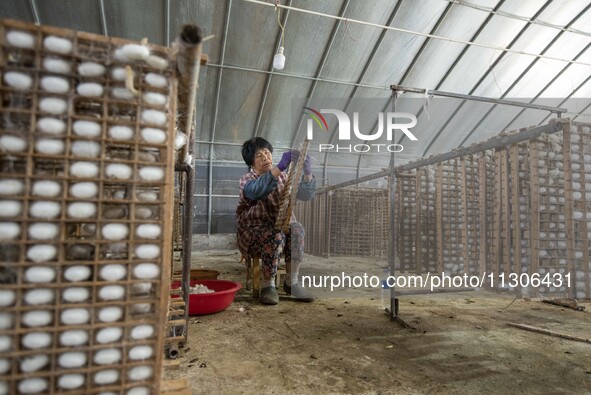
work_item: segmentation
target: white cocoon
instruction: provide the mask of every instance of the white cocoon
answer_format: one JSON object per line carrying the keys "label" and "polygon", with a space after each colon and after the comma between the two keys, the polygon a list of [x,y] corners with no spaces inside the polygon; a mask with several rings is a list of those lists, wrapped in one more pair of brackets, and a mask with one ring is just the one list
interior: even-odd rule
{"label": "white cocoon", "polygon": [[136,283],[132,284],[131,289],[132,294],[137,295],[149,294],[151,292],[152,288],[152,284],[148,282],[144,283]]}
{"label": "white cocoon", "polygon": [[4,80],[7,85],[15,89],[20,90],[26,90],[31,88],[33,80],[28,74],[13,71],[9,71],[4,74]]}
{"label": "white cocoon", "polygon": [[70,173],[74,176],[84,178],[93,178],[97,176],[99,172],[99,168],[95,163],[89,162],[76,162],[71,165],[70,169]]}
{"label": "white cocoon", "polygon": [[114,223],[108,224],[103,226],[101,233],[104,239],[115,241],[122,240],[128,237],[129,231],[128,226],[124,224]]}
{"label": "white cocoon", "polygon": [[9,360],[1,358],[0,361],[0,375],[4,375],[6,373],[10,370],[10,366],[11,364]]}
{"label": "white cocoon", "polygon": [[21,320],[26,326],[32,327],[45,326],[50,324],[52,320],[53,316],[53,312],[48,311],[44,310],[37,310],[35,311],[28,311],[23,314]]}
{"label": "white cocoon", "polygon": [[62,311],[61,316],[61,322],[66,325],[75,325],[84,324],[89,322],[90,317],[88,309],[83,308],[73,308],[67,309]]}
{"label": "white cocoon", "polygon": [[5,179],[0,181],[0,195],[17,195],[22,193],[24,189],[24,184],[21,180],[13,179]]}
{"label": "white cocoon", "polygon": [[165,59],[155,55],[149,55],[145,60],[145,61],[148,65],[157,69],[162,70],[166,69],[168,66],[168,61]]}
{"label": "white cocoon", "polygon": [[6,40],[9,45],[20,48],[29,49],[34,49],[35,43],[35,39],[34,35],[27,32],[16,30],[11,30],[6,35]]}
{"label": "white cocoon", "polygon": [[131,310],[133,314],[144,314],[149,313],[152,309],[152,305],[149,303],[137,303],[132,305]]}
{"label": "white cocoon", "polygon": [[100,288],[99,293],[99,298],[103,300],[119,300],[123,298],[125,294],[125,287],[118,285],[107,285],[109,286],[104,286]]}
{"label": "white cocoon", "polygon": [[56,115],[60,115],[66,112],[68,106],[66,101],[59,98],[48,97],[42,98],[39,102],[39,111],[50,113]]}
{"label": "white cocoon", "polygon": [[115,140],[127,140],[133,137],[134,132],[133,131],[130,127],[124,126],[111,126],[108,133],[111,138]]}
{"label": "white cocoon", "polygon": [[20,370],[26,373],[34,372],[39,370],[48,364],[49,360],[48,355],[33,355],[35,356],[25,357],[21,360],[20,366]]}
{"label": "white cocoon", "polygon": [[64,38],[59,37],[55,36],[49,36],[44,39],[43,43],[45,50],[56,52],[62,54],[69,54],[72,50],[72,42]]}
{"label": "white cocoon", "polygon": [[136,366],[129,369],[128,374],[128,378],[133,381],[138,381],[145,380],[152,377],[153,370],[151,366]]}
{"label": "white cocoon", "polygon": [[121,360],[121,349],[112,348],[110,349],[103,349],[96,352],[94,356],[94,363],[101,365],[107,365],[116,363]]}
{"label": "white cocoon", "polygon": [[150,239],[154,239],[158,238],[161,234],[161,228],[159,225],[155,224],[142,224],[137,227],[136,231],[136,235],[141,238]]}
{"label": "white cocoon", "polygon": [[79,352],[66,352],[59,355],[58,359],[58,363],[61,367],[70,369],[75,368],[81,367],[86,364],[87,360],[86,354]]}
{"label": "white cocoon", "polygon": [[107,165],[105,170],[107,177],[112,178],[124,180],[131,178],[132,174],[132,170],[131,166],[123,164],[117,163],[112,163]]}
{"label": "white cocoon", "polygon": [[69,217],[74,218],[80,219],[93,217],[96,213],[96,204],[87,202],[75,202],[68,205],[67,212]]}
{"label": "white cocoon", "polygon": [[149,338],[153,336],[154,334],[154,327],[151,325],[143,324],[134,327],[131,332],[131,335],[132,339],[137,340],[141,340]]}
{"label": "white cocoon", "polygon": [[57,224],[49,223],[35,223],[30,225],[29,226],[28,233],[30,238],[40,240],[45,240],[54,239],[58,234],[58,228]]}
{"label": "white cocoon", "polygon": [[13,314],[9,313],[0,312],[0,329],[8,329],[12,327],[13,323]]}
{"label": "white cocoon", "polygon": [[11,240],[16,239],[20,234],[20,225],[16,223],[8,222],[0,222],[0,241]]}
{"label": "white cocoon", "polygon": [[59,58],[55,58],[45,57],[42,62],[44,69],[48,71],[56,73],[69,74],[71,70],[71,66],[68,62],[64,60]]}
{"label": "white cocoon", "polygon": [[40,283],[51,282],[55,279],[56,275],[56,270],[50,267],[40,266],[29,267],[25,272],[25,281],[33,283]]}
{"label": "white cocoon", "polygon": [[86,344],[88,341],[89,336],[87,331],[81,330],[69,330],[61,333],[60,336],[60,344],[67,347],[74,346],[78,346]]}
{"label": "white cocoon", "polygon": [[167,97],[164,95],[160,93],[154,92],[146,92],[143,96],[143,102],[150,105],[161,106],[162,106],[166,105],[167,101]]}
{"label": "white cocoon", "polygon": [[66,374],[59,377],[58,382],[58,387],[68,390],[75,389],[80,387],[84,384],[85,380],[84,375],[80,374]]}
{"label": "white cocoon", "polygon": [[99,273],[99,277],[104,280],[109,281],[117,281],[122,279],[126,276],[127,272],[126,265],[118,264],[110,264],[102,266]]}
{"label": "white cocoon", "polygon": [[0,289],[0,307],[4,307],[11,306],[14,302],[16,298],[15,291],[6,289]]}
{"label": "white cocoon", "polygon": [[11,349],[12,347],[12,342],[10,337],[5,335],[1,335],[0,338],[0,352],[5,352]]}
{"label": "white cocoon", "polygon": [[72,154],[76,156],[89,157],[98,157],[101,151],[101,148],[99,143],[92,141],[87,141],[80,140],[72,142],[71,149]]}
{"label": "white cocoon", "polygon": [[29,247],[27,251],[27,258],[31,261],[38,263],[39,262],[44,262],[52,260],[56,257],[57,253],[57,249],[54,245],[44,244],[34,245]]}
{"label": "white cocoon", "polygon": [[67,268],[64,273],[64,278],[69,281],[74,282],[84,281],[89,279],[91,275],[91,271],[90,267],[81,265],[73,266]]}
{"label": "white cocoon", "polygon": [[99,330],[96,335],[96,341],[101,344],[111,343],[117,341],[122,338],[123,332],[122,328],[116,327],[108,327]]}
{"label": "white cocoon", "polygon": [[21,152],[25,150],[27,146],[27,141],[22,138],[16,136],[8,135],[4,135],[0,137],[0,150],[11,152]]}
{"label": "white cocoon", "polygon": [[142,201],[156,201],[158,198],[158,196],[156,192],[146,191],[148,192],[141,192],[137,194],[137,198]]}
{"label": "white cocoon", "polygon": [[159,88],[163,88],[167,86],[168,83],[166,77],[160,74],[154,73],[149,73],[145,75],[145,80],[147,84],[153,87]]}
{"label": "white cocoon", "polygon": [[77,93],[82,96],[89,97],[98,97],[103,95],[104,90],[103,86],[97,83],[92,83],[89,82],[85,83],[80,83],[77,87]]}
{"label": "white cocoon", "polygon": [[54,181],[48,180],[43,180],[39,181],[35,181],[32,186],[32,194],[36,196],[52,197],[56,197],[61,191],[61,187],[59,183]]}
{"label": "white cocoon", "polygon": [[42,378],[26,378],[28,379],[21,380],[18,385],[18,391],[23,394],[35,394],[44,391],[48,388],[48,383],[46,379]]}
{"label": "white cocoon", "polygon": [[123,310],[121,307],[115,306],[109,306],[111,307],[106,307],[101,309],[99,312],[98,317],[101,322],[115,322],[122,318],[123,314]]}
{"label": "white cocoon", "polygon": [[22,204],[20,201],[10,200],[2,200],[0,203],[0,217],[11,217],[16,216],[21,214],[22,208]]}
{"label": "white cocoon", "polygon": [[122,87],[115,87],[111,89],[112,96],[116,98],[126,100],[130,100],[134,98],[134,96],[132,92],[126,88]]}
{"label": "white cocoon", "polygon": [[111,72],[111,76],[114,80],[121,81],[125,81],[127,77],[127,74],[125,69],[121,67],[115,67],[117,68],[113,68]]}
{"label": "white cocoon", "polygon": [[55,295],[54,291],[51,289],[37,288],[39,289],[31,289],[26,292],[24,296],[24,300],[26,304],[31,305],[39,305],[48,304],[54,301]]}
{"label": "white cocoon", "polygon": [[160,144],[166,141],[166,134],[167,133],[162,130],[154,128],[143,128],[141,131],[141,135],[143,139],[149,143],[154,144]]}
{"label": "white cocoon", "polygon": [[56,155],[64,153],[65,145],[62,140],[54,139],[42,138],[38,138],[35,143],[35,150],[40,153],[50,155]]}
{"label": "white cocoon", "polygon": [[127,395],[150,395],[151,393],[150,389],[148,387],[142,386],[144,387],[134,387],[127,391],[126,394]]}
{"label": "white cocoon", "polygon": [[154,110],[143,110],[142,113],[141,118],[143,122],[152,124],[161,125],[165,125],[167,121],[167,116],[165,112]]}
{"label": "white cocoon", "polygon": [[95,77],[100,76],[104,74],[106,69],[103,65],[93,62],[82,62],[78,67],[78,73],[82,76],[91,77]]}
{"label": "white cocoon", "polygon": [[124,58],[130,61],[143,60],[149,57],[150,53],[149,48],[143,45],[135,44],[127,44],[120,48],[121,52],[120,53]]}
{"label": "white cocoon", "polygon": [[33,202],[30,206],[29,211],[30,215],[35,218],[40,218],[49,219],[57,217],[61,211],[61,207],[58,202],[42,201]]}
{"label": "white cocoon", "polygon": [[158,265],[151,263],[140,263],[134,267],[133,272],[134,277],[138,279],[151,279],[155,278],[159,275],[160,271]]}
{"label": "white cocoon", "polygon": [[153,354],[153,350],[152,346],[144,345],[139,345],[141,346],[136,346],[130,349],[129,352],[129,359],[134,360],[143,360],[151,358]]}
{"label": "white cocoon", "polygon": [[82,120],[77,120],[72,125],[74,133],[80,136],[89,137],[96,137],[100,135],[101,129],[101,125],[97,122]]}
{"label": "white cocoon", "polygon": [[26,348],[31,349],[45,348],[50,346],[52,342],[52,334],[45,332],[31,332],[33,333],[28,333],[22,337],[21,341],[22,345]]}
{"label": "white cocoon", "polygon": [[140,245],[136,247],[135,252],[137,258],[142,259],[146,259],[148,260],[157,258],[160,254],[160,248],[158,245],[146,244],[144,245]]}
{"label": "white cocoon", "polygon": [[187,138],[186,134],[177,131],[175,137],[175,150],[177,150],[183,147],[187,142]]}
{"label": "white cocoon", "polygon": [[83,287],[72,287],[70,288],[66,288],[63,292],[63,299],[68,302],[76,303],[85,301],[89,299],[90,293],[88,289]]}
{"label": "white cocoon", "polygon": [[98,184],[91,182],[82,182],[71,185],[70,190],[70,194],[75,197],[80,198],[91,198],[96,196],[98,192]]}
{"label": "white cocoon", "polygon": [[158,167],[151,166],[147,166],[145,167],[141,167],[139,170],[139,174],[141,179],[147,181],[158,181],[162,180],[164,176],[164,172],[162,168]]}
{"label": "white cocoon", "polygon": [[54,93],[63,94],[68,92],[70,88],[69,82],[65,78],[59,77],[49,76],[41,78],[40,83],[41,89],[48,92]]}
{"label": "white cocoon", "polygon": [[147,206],[136,206],[135,213],[136,218],[139,219],[150,219],[154,214],[153,209]]}
{"label": "white cocoon", "polygon": [[95,383],[100,385],[109,384],[116,382],[119,378],[119,373],[117,370],[113,369],[108,369],[110,370],[105,370],[97,372],[94,376],[94,381]]}

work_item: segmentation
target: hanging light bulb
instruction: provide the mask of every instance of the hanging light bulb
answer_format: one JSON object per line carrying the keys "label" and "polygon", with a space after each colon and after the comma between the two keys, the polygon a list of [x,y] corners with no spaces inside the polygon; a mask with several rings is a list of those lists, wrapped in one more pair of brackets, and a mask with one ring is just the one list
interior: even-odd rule
{"label": "hanging light bulb", "polygon": [[284,48],[282,45],[274,56],[273,61],[273,68],[278,69],[276,70],[281,70],[284,68],[286,59],[283,53],[284,52]]}

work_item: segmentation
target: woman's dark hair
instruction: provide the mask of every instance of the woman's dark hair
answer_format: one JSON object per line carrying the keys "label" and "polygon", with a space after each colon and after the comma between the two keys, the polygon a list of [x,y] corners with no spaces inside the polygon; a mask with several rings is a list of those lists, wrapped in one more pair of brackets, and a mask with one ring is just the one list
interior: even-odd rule
{"label": "woman's dark hair", "polygon": [[266,139],[259,137],[254,137],[244,143],[242,149],[242,156],[246,164],[250,167],[253,163],[255,158],[255,154],[258,150],[267,148],[272,154],[273,150],[272,146]]}

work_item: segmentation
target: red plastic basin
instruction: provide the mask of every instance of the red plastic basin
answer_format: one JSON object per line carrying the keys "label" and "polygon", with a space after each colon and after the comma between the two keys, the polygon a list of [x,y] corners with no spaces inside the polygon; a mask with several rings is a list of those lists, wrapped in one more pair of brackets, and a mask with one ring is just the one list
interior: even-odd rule
{"label": "red plastic basin", "polygon": [[[188,310],[189,315],[202,315],[216,313],[224,310],[232,304],[236,292],[242,288],[241,283],[224,280],[192,280],[189,285],[194,286],[198,284],[203,285],[216,292],[203,294],[190,294]],[[180,288],[180,282],[175,282],[170,286],[173,288]]]}

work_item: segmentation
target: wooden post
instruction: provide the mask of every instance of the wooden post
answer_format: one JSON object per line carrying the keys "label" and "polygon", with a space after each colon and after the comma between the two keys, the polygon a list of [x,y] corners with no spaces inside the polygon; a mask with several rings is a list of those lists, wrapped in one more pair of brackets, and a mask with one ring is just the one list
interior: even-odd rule
{"label": "wooden post", "polygon": [[538,142],[534,140],[529,141],[530,162],[529,160],[530,168],[531,185],[530,190],[530,250],[531,264],[529,270],[530,277],[535,273],[539,273],[539,171],[538,162],[539,158],[538,153]]}
{"label": "wooden post", "polygon": [[510,148],[510,161],[512,184],[512,198],[513,202],[512,206],[513,210],[513,238],[514,244],[513,248],[514,254],[514,273],[521,274],[522,257],[521,250],[521,241],[522,239],[520,211],[521,182],[519,175],[519,161],[518,150],[519,148],[517,144],[513,144]]}
{"label": "wooden post", "polygon": [[422,243],[421,236],[422,232],[421,219],[421,207],[422,203],[421,186],[421,173],[425,170],[417,169],[415,176],[415,200],[416,210],[415,245],[415,269],[416,273],[422,273]]}
{"label": "wooden post", "polygon": [[490,249],[487,234],[488,227],[487,212],[487,171],[486,167],[487,157],[486,152],[483,152],[480,157],[479,164],[479,220],[480,224],[479,235],[479,275],[486,273],[486,269],[487,251]]}
{"label": "wooden post", "polygon": [[436,187],[436,217],[437,239],[437,265],[439,273],[443,273],[444,269],[443,254],[443,189],[442,185],[443,181],[443,164],[438,162],[437,166]]}
{"label": "wooden post", "polygon": [[575,295],[576,281],[575,258],[574,247],[575,249],[574,212],[574,208],[572,184],[572,170],[570,124],[570,123],[563,123],[563,158],[564,180],[565,206],[566,234],[567,258],[567,263],[568,271],[571,275],[571,279],[574,283],[568,289],[568,297],[573,298]]}
{"label": "wooden post", "polygon": [[508,165],[509,161],[508,154],[508,147],[505,147],[502,152],[502,198],[503,198],[502,202],[504,235],[503,242],[504,271],[506,275],[512,272],[511,263],[511,233],[510,224],[511,222],[510,217],[509,184],[509,172]]}
{"label": "wooden post", "polygon": [[469,274],[469,262],[468,247],[469,243],[468,236],[468,226],[469,222],[468,211],[468,201],[469,203],[468,194],[467,180],[466,167],[466,157],[460,157],[461,185],[462,215],[462,238],[463,250],[462,248],[463,256],[463,269],[464,273]]}

